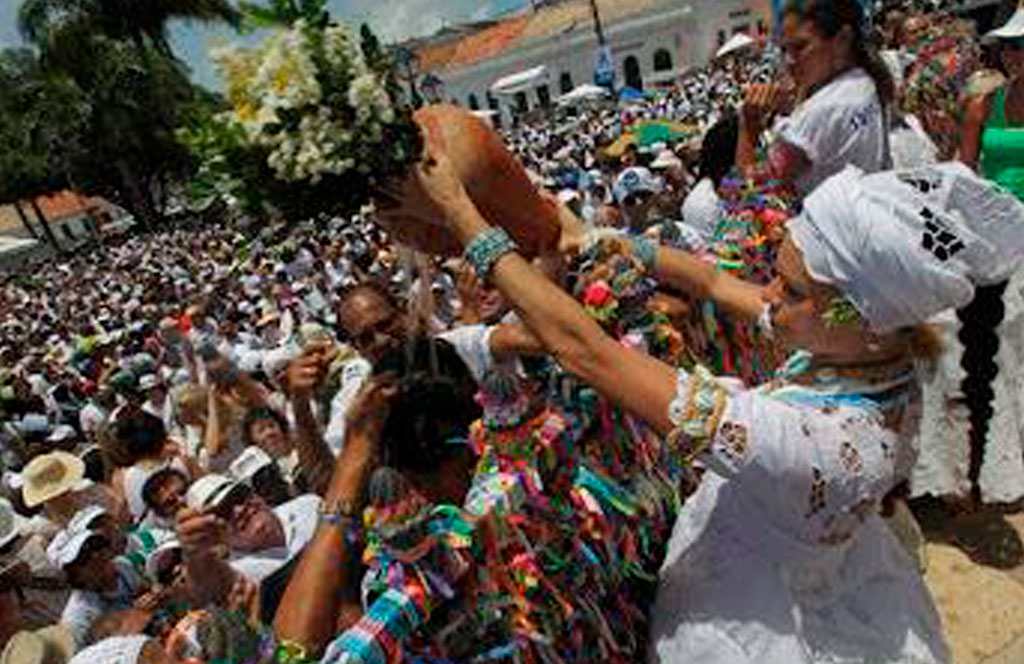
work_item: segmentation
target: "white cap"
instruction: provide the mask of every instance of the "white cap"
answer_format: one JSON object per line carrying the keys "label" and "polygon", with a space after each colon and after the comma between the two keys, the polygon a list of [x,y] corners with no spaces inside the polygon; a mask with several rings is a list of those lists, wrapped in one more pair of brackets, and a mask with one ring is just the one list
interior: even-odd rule
{"label": "white cap", "polygon": [[657,194],[660,188],[657,181],[648,169],[641,167],[633,167],[627,169],[620,174],[613,188],[613,193],[616,201],[621,204],[628,196],[639,191],[645,191]]}
{"label": "white cap", "polygon": [[155,374],[149,373],[140,377],[138,384],[139,390],[148,390],[158,386],[160,382],[158,378]]}
{"label": "white cap", "polygon": [[151,581],[156,582],[159,573],[164,566],[166,562],[173,553],[182,549],[180,542],[176,539],[170,539],[160,545],[150,553],[146,559],[145,568],[146,573]]}
{"label": "white cap", "polygon": [[660,152],[657,157],[650,165],[650,169],[660,169],[674,167],[681,167],[683,162],[670,150],[665,149]]}
{"label": "white cap", "polygon": [[48,418],[44,415],[31,413],[23,416],[20,422],[19,428],[23,434],[42,433],[49,430],[49,423]]}
{"label": "white cap", "polygon": [[150,480],[165,471],[173,471],[179,473],[189,480],[188,473],[181,468],[171,464],[170,462],[148,463],[143,462],[130,467],[125,473],[124,479],[125,495],[130,511],[135,519],[142,516],[148,511],[144,498],[145,489]]}
{"label": "white cap", "polygon": [[72,563],[78,558],[85,543],[95,538],[102,537],[97,533],[88,530],[80,531],[73,531],[66,529],[57,533],[47,548],[46,552],[49,559],[57,568],[62,569],[67,565]]}
{"label": "white cap", "polygon": [[231,463],[229,471],[232,478],[240,482],[249,482],[262,469],[273,464],[274,462],[267,453],[257,446],[249,446]]}
{"label": "white cap", "polygon": [[230,492],[238,483],[229,477],[218,474],[208,474],[195,482],[191,485],[186,495],[188,509],[201,510],[217,506]]}
{"label": "white cap", "polygon": [[54,443],[60,443],[75,438],[77,434],[74,428],[68,425],[58,425],[48,437],[47,440]]}
{"label": "white cap", "polygon": [[108,511],[103,507],[99,505],[91,505],[76,512],[68,523],[67,528],[69,531],[78,532],[88,531],[93,529],[94,522],[99,518],[108,514]]}
{"label": "white cap", "polygon": [[1024,36],[1024,3],[1017,9],[1006,24],[989,32],[984,35],[984,39],[1009,39]]}

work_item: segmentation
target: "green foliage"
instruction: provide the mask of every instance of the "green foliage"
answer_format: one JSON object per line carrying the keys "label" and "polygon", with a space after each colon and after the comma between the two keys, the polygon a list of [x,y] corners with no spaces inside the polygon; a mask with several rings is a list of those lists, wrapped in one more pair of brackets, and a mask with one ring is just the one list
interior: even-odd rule
{"label": "green foliage", "polygon": [[244,31],[248,32],[275,27],[290,27],[300,20],[305,20],[307,24],[321,29],[329,24],[329,15],[326,8],[327,0],[270,0],[267,6],[246,2],[239,2],[239,8],[242,18],[241,24]]}
{"label": "green foliage", "polygon": [[130,42],[140,49],[147,45],[168,58],[172,55],[166,32],[166,24],[173,19],[212,21],[224,21],[237,26],[241,15],[228,0],[24,0],[19,13],[18,24],[23,35],[46,55],[55,54],[64,60],[83,44],[79,38],[68,42],[68,35],[102,35],[112,39]]}
{"label": "green foliage", "polygon": [[26,50],[5,53],[2,59],[7,75],[0,75],[0,151],[0,188],[8,199],[70,187],[111,198],[133,212],[146,225],[157,220],[175,181],[188,181],[188,151],[176,140],[175,129],[190,120],[198,107],[209,107],[211,99],[195,90],[183,65],[172,56],[166,37],[166,24],[170,19],[225,20],[237,25],[240,16],[229,0],[23,0],[18,19],[19,28],[38,54]]}

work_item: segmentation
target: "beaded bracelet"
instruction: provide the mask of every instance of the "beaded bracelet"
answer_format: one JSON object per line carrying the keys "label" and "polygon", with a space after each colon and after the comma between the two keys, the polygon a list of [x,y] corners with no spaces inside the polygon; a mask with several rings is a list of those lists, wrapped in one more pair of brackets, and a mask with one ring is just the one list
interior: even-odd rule
{"label": "beaded bracelet", "polygon": [[655,269],[657,245],[649,239],[641,236],[632,239],[632,250],[634,255],[650,273]]}
{"label": "beaded bracelet", "polygon": [[318,659],[310,656],[306,648],[299,643],[287,640],[281,640],[278,645],[275,658],[276,664],[311,664]]}
{"label": "beaded bracelet", "polygon": [[516,251],[517,247],[514,242],[502,228],[491,228],[477,235],[465,248],[464,257],[474,268],[479,278],[486,279],[490,274],[499,258],[508,253]]}

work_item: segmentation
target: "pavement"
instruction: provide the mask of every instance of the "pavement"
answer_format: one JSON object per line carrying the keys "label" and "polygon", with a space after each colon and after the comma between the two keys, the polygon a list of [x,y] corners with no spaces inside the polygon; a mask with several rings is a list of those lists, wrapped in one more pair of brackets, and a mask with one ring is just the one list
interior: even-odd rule
{"label": "pavement", "polygon": [[[974,562],[959,548],[943,541],[950,538],[930,536],[924,548],[927,562],[925,579],[938,606],[949,643],[953,652],[955,664],[1024,664],[1024,564],[1019,560],[1013,565],[1002,569]],[[1024,540],[1024,512],[999,517],[1003,526],[1008,525]]]}

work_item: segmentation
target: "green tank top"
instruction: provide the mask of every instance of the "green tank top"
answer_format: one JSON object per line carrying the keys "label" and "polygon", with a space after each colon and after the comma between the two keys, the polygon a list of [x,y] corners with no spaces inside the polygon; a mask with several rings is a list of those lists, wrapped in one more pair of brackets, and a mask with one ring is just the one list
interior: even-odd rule
{"label": "green tank top", "polygon": [[1005,87],[1001,87],[994,95],[990,112],[983,132],[981,154],[981,169],[984,176],[1008,189],[1019,199],[1024,200],[1024,127],[1011,127],[1005,112]]}

